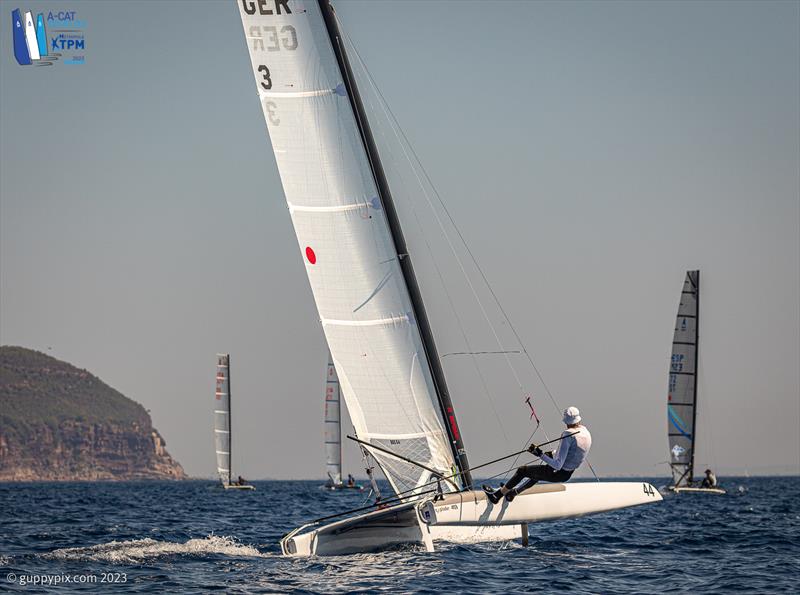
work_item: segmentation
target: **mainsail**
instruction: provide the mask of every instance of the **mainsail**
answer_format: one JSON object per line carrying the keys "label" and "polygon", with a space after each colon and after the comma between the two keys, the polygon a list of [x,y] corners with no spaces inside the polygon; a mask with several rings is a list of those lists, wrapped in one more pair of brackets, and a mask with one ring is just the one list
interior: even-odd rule
{"label": "mainsail", "polygon": [[342,484],[342,460],[340,392],[339,380],[331,357],[329,352],[327,370],[325,396],[325,411],[324,415],[325,429],[324,435],[325,439],[326,467],[327,474],[332,484],[336,486]]}
{"label": "mainsail", "polygon": [[[446,475],[460,467],[468,484],[466,456],[419,294],[380,163],[330,5],[327,1],[239,0],[239,7],[257,88],[297,238],[323,328],[350,416],[359,438],[409,458]],[[396,492],[417,488],[430,480],[430,472],[384,453],[372,452]]]}
{"label": "mainsail", "polygon": [[673,484],[677,487],[688,485],[693,481],[694,463],[697,384],[696,385],[698,334],[699,295],[699,270],[687,271],[681,295],[674,334],[669,376],[668,397],[667,409],[668,413],[668,431],[670,451],[670,461],[673,477]]}
{"label": "mainsail", "polygon": [[217,363],[214,418],[214,430],[217,465],[217,471],[223,485],[229,485],[231,481],[231,426],[230,403],[230,371],[229,362],[230,358],[228,354],[217,354]]}

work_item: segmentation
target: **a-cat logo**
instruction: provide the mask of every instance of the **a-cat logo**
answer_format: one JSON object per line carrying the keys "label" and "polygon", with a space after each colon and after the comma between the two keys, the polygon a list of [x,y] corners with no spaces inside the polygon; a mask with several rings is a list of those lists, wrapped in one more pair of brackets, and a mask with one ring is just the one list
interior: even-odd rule
{"label": "a-cat logo", "polygon": [[39,12],[34,19],[32,11],[26,11],[23,16],[21,9],[14,9],[11,14],[12,26],[12,40],[15,59],[21,65],[51,66],[58,61],[64,64],[83,64],[85,60],[85,36],[83,30],[85,22],[76,20],[76,11],[51,11],[47,13]]}

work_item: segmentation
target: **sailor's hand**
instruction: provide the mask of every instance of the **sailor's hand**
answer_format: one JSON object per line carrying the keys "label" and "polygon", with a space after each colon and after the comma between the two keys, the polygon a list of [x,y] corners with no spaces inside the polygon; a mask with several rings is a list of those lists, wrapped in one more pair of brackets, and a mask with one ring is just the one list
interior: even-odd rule
{"label": "sailor's hand", "polygon": [[533,443],[528,447],[527,451],[531,453],[538,457],[540,457],[542,453],[541,449],[535,444]]}

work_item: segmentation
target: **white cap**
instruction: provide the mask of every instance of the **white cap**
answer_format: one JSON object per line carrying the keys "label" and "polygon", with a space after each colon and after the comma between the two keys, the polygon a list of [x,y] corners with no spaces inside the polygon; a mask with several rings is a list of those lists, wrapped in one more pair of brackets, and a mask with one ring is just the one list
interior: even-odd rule
{"label": "white cap", "polygon": [[576,407],[572,406],[564,410],[563,421],[565,424],[570,425],[576,424],[580,422],[582,418],[581,418],[579,410]]}

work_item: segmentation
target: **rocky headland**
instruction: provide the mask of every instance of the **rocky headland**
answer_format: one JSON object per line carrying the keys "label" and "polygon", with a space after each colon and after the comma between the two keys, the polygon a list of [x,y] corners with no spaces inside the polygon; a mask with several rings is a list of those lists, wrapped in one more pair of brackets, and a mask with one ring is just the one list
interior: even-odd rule
{"label": "rocky headland", "polygon": [[145,408],[107,385],[89,372],[39,352],[20,347],[1,346],[0,351],[0,481],[82,481],[107,480],[186,479],[184,469],[167,453],[165,441],[154,427]]}

